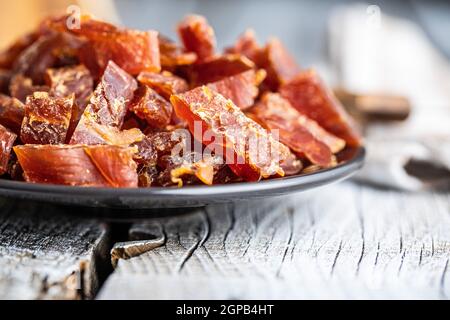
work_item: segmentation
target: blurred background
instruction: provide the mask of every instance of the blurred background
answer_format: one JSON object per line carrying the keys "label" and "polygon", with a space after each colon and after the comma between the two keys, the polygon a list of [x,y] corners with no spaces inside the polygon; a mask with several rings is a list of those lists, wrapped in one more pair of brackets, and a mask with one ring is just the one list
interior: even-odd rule
{"label": "blurred background", "polygon": [[[198,13],[206,16],[214,26],[219,45],[232,43],[240,32],[250,27],[256,30],[258,35],[262,40],[271,35],[276,35],[288,44],[289,48],[302,64],[310,65],[326,59],[326,38],[328,22],[334,10],[338,7],[362,2],[350,0],[323,0],[319,1],[309,0],[248,0],[244,1],[236,0],[100,0],[93,1],[87,0],[74,1],[70,0],[24,0],[16,1],[0,0],[0,46],[4,46],[27,30],[31,30],[45,15],[57,12],[64,12],[69,5],[78,4],[84,12],[91,12],[100,18],[116,22],[121,21],[124,25],[140,29],[153,28],[175,38],[175,25],[186,13]],[[446,55],[450,58],[450,42],[447,37],[450,30],[450,1],[386,0],[363,2],[365,6],[378,5],[383,13],[408,19],[420,25],[430,38]]]}
{"label": "blurred background", "polygon": [[[334,88],[346,105],[355,104],[357,109],[351,108],[364,130],[369,151],[366,166],[358,178],[370,183],[399,189],[418,190],[438,185],[447,184],[450,179],[450,56],[450,1],[426,1],[408,0],[363,2],[359,1],[265,0],[228,1],[210,0],[99,0],[95,1],[35,0],[8,1],[0,0],[0,47],[4,47],[24,32],[32,30],[42,18],[49,14],[65,12],[70,5],[78,5],[83,13],[91,13],[99,18],[137,29],[155,29],[176,40],[175,25],[185,14],[194,13],[206,16],[216,33],[218,45],[222,48],[233,43],[240,33],[249,28],[254,29],[260,42],[264,43],[269,36],[277,36],[282,40],[301,66],[317,68],[328,84]],[[385,116],[382,121],[366,117],[371,108]]]}

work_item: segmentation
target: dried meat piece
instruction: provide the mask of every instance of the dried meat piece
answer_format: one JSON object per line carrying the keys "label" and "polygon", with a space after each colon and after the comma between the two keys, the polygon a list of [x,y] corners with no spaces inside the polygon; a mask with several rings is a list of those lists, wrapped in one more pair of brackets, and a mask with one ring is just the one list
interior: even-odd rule
{"label": "dried meat piece", "polygon": [[232,54],[238,54],[246,56],[249,59],[257,64],[260,59],[262,53],[262,49],[257,42],[254,31],[252,29],[248,29],[241,35],[233,46],[225,49],[225,53]]}
{"label": "dried meat piece", "polygon": [[63,98],[75,94],[75,107],[73,110],[68,136],[71,137],[88,103],[93,90],[94,81],[88,69],[82,65],[78,65],[76,66],[72,66],[54,69],[48,69],[46,75],[46,82],[50,88],[50,94],[54,96]]}
{"label": "dried meat piece", "polygon": [[116,188],[123,187],[137,187],[138,183],[138,179],[136,170],[137,168],[136,164],[133,159],[134,151],[132,148],[121,148],[114,146],[104,147],[106,146],[92,146],[90,147],[85,147],[84,150],[89,156],[96,167],[111,186]]}
{"label": "dried meat piece", "polygon": [[142,131],[149,129],[150,129],[145,121],[136,116],[135,114],[129,111],[128,111],[126,115],[123,123],[121,127],[121,130],[127,130],[137,128],[141,130]]}
{"label": "dried meat piece", "polygon": [[150,166],[156,166],[158,159],[158,153],[154,144],[154,140],[153,135],[149,135],[151,136],[146,136],[139,142],[135,144],[137,151],[134,156],[135,161],[139,164]]}
{"label": "dried meat piece", "polygon": [[137,88],[137,84],[136,80],[122,69],[114,62],[110,60],[102,78],[95,91],[86,110],[89,114],[95,114],[99,124],[107,125],[116,127],[120,127],[122,125],[127,109],[127,105],[133,97],[134,92]]}
{"label": "dried meat piece", "polygon": [[90,16],[85,15],[80,18],[80,27],[69,29],[66,24],[67,16],[47,20],[44,24],[43,28],[52,30],[69,32],[88,41],[79,49],[79,57],[82,63],[87,66],[93,75],[98,78],[106,68],[110,59],[114,62],[129,74],[136,75],[143,71],[150,71],[159,72],[161,68],[160,63],[160,56],[158,36],[158,32],[151,30],[145,32],[131,29],[122,29],[108,23],[92,19]]}
{"label": "dried meat piece", "polygon": [[146,85],[143,85],[138,88],[132,101],[129,106],[129,110],[136,114],[140,118],[145,120],[152,128],[163,129],[170,123],[172,115],[173,110],[172,105],[155,91]]}
{"label": "dried meat piece", "polygon": [[203,157],[202,154],[194,152],[189,152],[182,156],[168,155],[162,157],[162,161],[164,165],[156,178],[155,183],[157,185],[165,187],[170,186],[176,186],[181,187],[185,185],[201,184],[212,185],[214,181],[215,176],[223,166],[223,161],[221,157],[215,156],[207,156]]}
{"label": "dried meat piece", "polygon": [[[205,157],[197,161],[191,159],[185,156],[179,160],[173,162],[173,165],[168,171],[170,170],[170,181],[174,184],[178,185],[179,188],[186,184],[193,184],[197,180],[202,183],[207,185],[211,185],[213,184],[215,172],[223,162],[220,157]],[[195,154],[192,158],[196,158]]]}
{"label": "dried meat piece", "polygon": [[6,173],[8,169],[8,165],[10,158],[13,145],[17,137],[17,135],[3,126],[1,124],[0,127],[0,176]]}
{"label": "dried meat piece", "polygon": [[205,86],[201,86],[186,93],[172,96],[171,101],[175,108],[177,115],[188,122],[189,128],[197,140],[201,141],[218,156],[222,156],[235,174],[250,182],[276,175],[284,176],[284,171],[279,164],[292,155],[289,148],[275,140],[264,128],[244,115],[240,109],[221,95],[209,89]]}
{"label": "dried meat piece", "polygon": [[208,23],[205,17],[197,15],[188,15],[182,20],[178,26],[178,33],[187,51],[191,51],[196,53],[198,58],[198,62],[205,61],[214,56],[216,47],[216,40],[213,28]]}
{"label": "dried meat piece", "polygon": [[305,157],[313,163],[326,168],[332,164],[332,151],[330,146],[337,146],[337,151],[341,150],[345,145],[344,141],[330,134],[323,129],[314,121],[301,114],[285,99],[278,94],[268,93],[263,96],[261,100],[251,111],[252,117],[265,127],[272,131],[277,129],[280,141],[289,147],[300,157]]}
{"label": "dried meat piece", "polygon": [[17,157],[14,152],[12,152],[10,158],[8,165],[7,173],[6,173],[10,179],[17,181],[24,181],[23,173],[23,169],[18,161]]}
{"label": "dried meat piece", "polygon": [[265,47],[260,47],[256,40],[253,30],[248,30],[243,34],[241,35],[233,46],[225,50],[226,53],[235,54],[240,54],[245,56],[256,64],[258,68],[262,68],[266,70],[267,76],[264,82],[265,88],[276,92],[280,84],[284,83],[290,80],[300,72],[300,68],[291,55],[279,39],[275,38],[270,38]]}
{"label": "dried meat piece", "polygon": [[335,154],[341,151],[345,148],[346,144],[345,140],[342,139],[328,132],[319,125],[315,121],[310,119],[306,117],[307,121],[304,122],[305,127],[307,127],[310,132],[318,139],[328,146],[333,154]]}
{"label": "dried meat piece", "polygon": [[74,96],[63,98],[50,97],[47,92],[35,92],[33,95],[28,97],[25,106],[25,111],[20,134],[21,141],[25,144],[61,144],[65,143],[74,104]]}
{"label": "dried meat piece", "polygon": [[8,69],[12,68],[14,63],[17,59],[20,54],[37,40],[40,35],[36,32],[31,32],[21,37],[17,40],[10,46],[4,50],[0,54],[0,68]]}
{"label": "dried meat piece", "polygon": [[[152,152],[156,154],[157,166],[161,169],[167,169],[168,167],[180,162],[185,157],[187,158],[191,156],[194,151],[194,143],[193,138],[189,131],[184,129],[176,129],[172,131],[163,131],[152,133],[147,135],[148,145],[152,147]],[[198,147],[202,148],[201,143]],[[197,160],[201,160],[200,156]]]}
{"label": "dried meat piece", "polygon": [[157,168],[154,166],[149,166],[141,165],[143,166],[138,166],[138,186],[141,188],[147,188],[155,185],[156,182],[158,178],[159,173]]}
{"label": "dried meat piece", "polygon": [[[114,61],[123,69],[130,74],[137,75],[143,71],[150,71],[159,72],[161,68],[158,41],[156,31],[149,31],[145,32],[129,30],[112,37],[106,36],[102,39],[94,40],[90,43],[90,47],[85,47],[86,50],[81,50],[81,54],[80,59],[92,70],[98,70],[97,74],[104,70],[110,60]],[[91,52],[95,52],[96,61],[92,61]],[[114,43],[110,40],[114,38]]]}
{"label": "dried meat piece", "polygon": [[213,184],[213,185],[240,182],[242,181],[242,179],[235,175],[233,171],[230,168],[230,167],[225,164],[224,164],[219,167],[214,175]]}
{"label": "dried meat piece", "polygon": [[139,128],[133,128],[126,130],[120,130],[115,127],[99,124],[88,116],[84,115],[77,127],[76,135],[73,134],[69,144],[101,145],[129,146],[144,139],[144,135]]}
{"label": "dried meat piece", "polygon": [[[141,185],[145,187],[154,186],[161,186],[165,187],[178,185],[180,188],[182,185],[205,184],[209,185],[220,183],[225,183],[229,181],[237,181],[238,179],[230,169],[227,170],[222,158],[218,156],[205,155],[204,158],[202,153],[194,151],[192,145],[192,135],[188,132],[161,132],[147,136],[147,143],[143,143],[139,144],[139,152],[142,156],[136,160],[140,165],[139,175]],[[142,161],[143,157],[151,160],[149,162]],[[200,150],[204,150],[200,144]],[[146,148],[141,148],[143,144]]]}
{"label": "dried meat piece", "polygon": [[258,86],[263,80],[265,76],[265,71],[261,70],[257,72],[250,70],[233,76],[228,77],[216,82],[208,84],[208,88],[217,92],[234,102],[241,110],[245,110],[253,105],[255,100],[259,93]]}
{"label": "dried meat piece", "polygon": [[158,38],[159,42],[160,53],[161,59],[161,66],[164,68],[172,68],[177,66],[188,65],[193,64],[197,59],[197,55],[193,52],[187,52],[184,50],[173,41],[166,37],[159,34]]}
{"label": "dried meat piece", "polygon": [[355,158],[356,155],[361,152],[361,149],[358,147],[347,147],[335,155],[337,164],[338,163],[346,162],[348,161]]}
{"label": "dried meat piece", "polygon": [[295,77],[300,72],[300,68],[293,57],[289,53],[280,40],[276,38],[272,38],[267,42],[266,46],[258,57],[257,66],[266,70],[267,74],[265,82],[266,86],[273,91],[276,91],[280,85],[289,81]]}
{"label": "dried meat piece", "polygon": [[10,81],[12,77],[12,72],[9,70],[4,69],[0,69],[0,93],[7,94],[9,94],[9,87]]}
{"label": "dried meat piece", "polygon": [[292,154],[288,156],[282,161],[280,163],[281,168],[284,170],[286,176],[289,176],[297,174],[303,169],[303,165],[302,161],[298,159],[295,155],[295,154],[290,153]]}
{"label": "dried meat piece", "polygon": [[83,146],[67,146],[45,145],[24,145],[13,148],[24,171],[24,177],[27,182],[80,186],[96,186],[101,187],[109,185],[106,180],[97,169],[85,152]]}
{"label": "dried meat piece", "polygon": [[222,80],[227,77],[233,76],[252,69],[255,69],[255,64],[247,58],[241,55],[224,55],[219,57],[209,60],[207,62],[196,64],[189,66],[185,72],[191,83],[192,87],[194,87]]}
{"label": "dried meat piece", "polygon": [[24,115],[24,106],[18,99],[14,98],[1,94],[0,95],[0,124],[5,126],[10,129],[17,134],[21,132],[20,131]]}
{"label": "dried meat piece", "polygon": [[132,159],[134,151],[134,148],[126,148],[114,146],[79,146],[57,145],[25,145],[14,147],[14,150],[24,171],[24,177],[27,182],[90,187],[137,187],[137,182],[136,165]]}
{"label": "dried meat piece", "polygon": [[[189,136],[183,131],[180,132],[176,130],[174,131],[168,131],[158,132],[153,134],[149,134],[147,137],[153,148],[157,154],[157,159],[160,160],[164,156],[176,155],[177,156],[182,156],[184,151],[190,152],[191,148],[189,144],[191,137],[189,133]],[[161,162],[158,163],[164,168],[167,166],[161,164]]]}
{"label": "dried meat piece", "polygon": [[75,66],[72,66],[55,69],[48,69],[46,72],[46,82],[50,89],[50,94],[57,97],[61,97],[61,98],[70,96],[72,93],[75,94],[75,102],[78,108],[80,117],[82,113],[83,113],[93,91],[94,81],[88,69],[82,65]]}
{"label": "dried meat piece", "polygon": [[322,127],[329,132],[346,141],[347,145],[351,147],[358,147],[361,143],[361,138],[354,126],[353,122],[340,103],[335,97],[331,90],[328,89],[314,70],[308,70],[299,74],[289,82],[281,86],[280,91],[281,95],[287,99],[299,112],[316,121]]}
{"label": "dried meat piece", "polygon": [[10,82],[10,88],[9,86],[10,95],[15,98],[19,99],[23,103],[25,103],[27,97],[35,92],[50,92],[50,87],[43,85],[34,85],[32,79],[31,79],[20,74],[13,76]]}
{"label": "dried meat piece", "polygon": [[14,74],[20,74],[32,79],[33,83],[38,84],[43,84],[45,79],[45,74],[47,69],[59,64],[69,50],[76,52],[81,45],[81,42],[77,39],[67,34],[61,33],[53,33],[51,34],[43,35],[30,46],[22,52],[15,62],[13,68]]}
{"label": "dried meat piece", "polygon": [[[182,155],[182,152],[176,152],[179,150],[184,150],[187,148],[185,139],[189,137],[178,134],[174,131],[170,132],[164,131],[147,135],[142,141],[136,144],[138,151],[135,155],[134,158],[138,165],[139,186],[148,187],[154,185],[165,185],[165,180],[168,184],[172,184],[170,177],[170,171],[166,159],[172,159],[172,150],[177,153]],[[176,146],[180,146],[178,149],[174,150]]]}
{"label": "dried meat piece", "polygon": [[138,81],[148,86],[157,92],[166,99],[169,99],[172,94],[182,93],[189,90],[189,85],[184,79],[174,75],[166,71],[161,72],[163,73],[157,73],[145,72],[141,73],[138,77]]}
{"label": "dried meat piece", "polygon": [[[110,61],[96,89],[91,97],[90,102],[86,108],[70,140],[70,144],[85,144],[90,142],[89,136],[91,135],[90,130],[96,125],[92,125],[91,122],[101,125],[117,128],[121,128],[127,111],[127,106],[132,99],[134,92],[137,88],[137,83],[135,79],[117,66],[114,62]],[[98,135],[94,132],[91,134],[95,137]]]}

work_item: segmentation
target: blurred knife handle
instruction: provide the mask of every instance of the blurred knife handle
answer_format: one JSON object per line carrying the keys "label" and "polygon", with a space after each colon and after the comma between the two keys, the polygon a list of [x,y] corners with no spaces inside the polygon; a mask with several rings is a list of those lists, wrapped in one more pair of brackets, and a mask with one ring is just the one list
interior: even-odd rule
{"label": "blurred knife handle", "polygon": [[365,123],[373,121],[403,121],[407,119],[411,111],[411,106],[409,101],[406,97],[386,94],[360,94],[354,93],[342,88],[335,88],[334,93],[350,114],[351,114],[357,119]]}

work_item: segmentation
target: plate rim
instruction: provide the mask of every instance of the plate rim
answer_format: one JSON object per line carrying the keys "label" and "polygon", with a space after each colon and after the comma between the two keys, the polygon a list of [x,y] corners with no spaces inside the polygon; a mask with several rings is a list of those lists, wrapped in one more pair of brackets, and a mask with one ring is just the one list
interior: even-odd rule
{"label": "plate rim", "polygon": [[[214,196],[229,195],[243,192],[248,193],[281,189],[286,189],[303,184],[298,180],[304,180],[304,184],[310,185],[325,180],[324,184],[331,180],[330,174],[333,173],[332,177],[338,175],[344,178],[354,173],[363,166],[367,149],[362,145],[357,150],[354,156],[350,159],[335,167],[321,170],[317,172],[306,174],[290,176],[255,182],[243,182],[228,184],[208,186],[203,185],[187,186],[181,188],[175,187],[124,188],[86,187],[50,184],[32,183],[0,179],[0,190],[5,190],[13,192],[40,193],[52,193],[56,195],[71,194],[74,196],[93,196],[97,195],[101,196],[136,197],[151,195],[161,197],[170,197],[179,196],[183,197]],[[328,177],[323,180],[323,176]]]}

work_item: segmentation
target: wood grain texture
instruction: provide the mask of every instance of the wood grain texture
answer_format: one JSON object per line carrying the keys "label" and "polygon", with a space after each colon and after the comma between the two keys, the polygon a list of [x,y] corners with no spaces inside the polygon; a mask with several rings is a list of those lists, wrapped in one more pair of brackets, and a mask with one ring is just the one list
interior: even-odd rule
{"label": "wood grain texture", "polygon": [[408,193],[380,190],[349,183],[342,183],[309,193],[264,201],[210,207],[179,217],[154,220],[148,228],[146,224],[134,225],[131,232],[150,230],[150,238],[165,239],[163,245],[136,257],[118,261],[118,266],[100,292],[98,299],[237,299],[334,298],[338,299],[391,298],[450,298],[450,198],[448,193]]}
{"label": "wood grain texture", "polygon": [[90,219],[82,219],[64,214],[69,209],[47,205],[41,205],[28,202],[21,202],[0,198],[0,299],[69,299],[92,298],[96,292],[99,284],[99,268],[98,263],[109,258],[108,229],[97,221]]}

